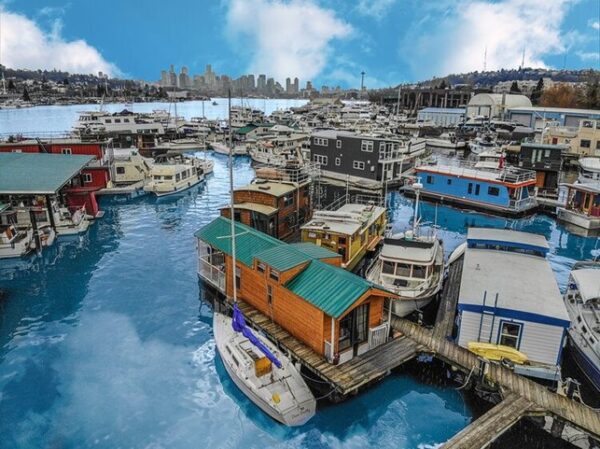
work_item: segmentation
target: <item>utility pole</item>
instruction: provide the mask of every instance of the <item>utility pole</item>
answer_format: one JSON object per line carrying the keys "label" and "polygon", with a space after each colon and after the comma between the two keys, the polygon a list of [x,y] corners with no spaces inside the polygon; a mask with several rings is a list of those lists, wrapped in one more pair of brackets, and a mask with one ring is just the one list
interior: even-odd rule
{"label": "utility pole", "polygon": [[4,68],[2,65],[1,51],[2,45],[2,16],[3,8],[1,4],[0,6],[0,68],[2,71],[1,77],[2,83],[2,94],[6,96],[6,86],[4,72]]}
{"label": "utility pole", "polygon": [[361,97],[363,96],[364,88],[364,79],[365,73],[363,70],[361,73],[361,94],[360,92]]}

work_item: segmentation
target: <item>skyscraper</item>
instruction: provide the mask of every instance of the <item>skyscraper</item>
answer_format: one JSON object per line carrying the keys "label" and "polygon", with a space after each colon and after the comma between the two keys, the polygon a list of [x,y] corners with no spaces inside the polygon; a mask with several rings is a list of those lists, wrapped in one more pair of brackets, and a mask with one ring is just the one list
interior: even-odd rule
{"label": "skyscraper", "polygon": [[168,86],[171,87],[176,87],[177,85],[177,75],[175,72],[174,65],[170,65],[169,76],[169,82]]}
{"label": "skyscraper", "polygon": [[296,77],[294,78],[293,89],[293,93],[298,94],[299,92],[299,81],[298,77]]}
{"label": "skyscraper", "polygon": [[262,94],[266,93],[266,75],[264,74],[260,74],[258,77],[257,85],[257,89],[258,93]]}
{"label": "skyscraper", "polygon": [[290,94],[292,93],[291,79],[288,76],[285,81],[285,93]]}

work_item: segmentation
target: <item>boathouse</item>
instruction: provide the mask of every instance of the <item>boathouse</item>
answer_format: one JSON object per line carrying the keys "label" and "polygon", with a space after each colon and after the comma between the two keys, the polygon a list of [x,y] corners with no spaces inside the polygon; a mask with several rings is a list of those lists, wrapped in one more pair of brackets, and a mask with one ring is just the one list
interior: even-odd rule
{"label": "boathouse", "polygon": [[[286,240],[295,236],[301,226],[309,220],[311,215],[310,183],[308,179],[302,182],[291,182],[257,179],[252,183],[234,190],[233,195],[235,220],[249,226],[278,239]],[[221,216],[231,218],[231,205],[221,208]]]}
{"label": "boathouse", "polygon": [[546,258],[550,246],[542,235],[499,229],[470,228],[468,232],[458,304],[458,345],[468,348],[471,343],[487,343],[493,345],[491,349],[501,350],[506,347],[519,351],[527,357],[528,361],[526,365],[515,365],[515,371],[521,374],[556,380],[560,378],[559,367],[569,324],[569,318],[551,267]]}
{"label": "boathouse", "polygon": [[[384,298],[396,296],[339,267],[342,259],[338,254],[309,243],[287,244],[245,225],[235,222],[236,256],[235,280],[239,299],[247,303],[275,322],[287,332],[332,363],[343,363],[384,343],[389,333],[389,324],[384,318]],[[234,279],[232,266],[231,223],[227,218],[219,217],[195,233],[197,239],[199,260],[198,273],[203,280],[230,298],[233,294]]]}

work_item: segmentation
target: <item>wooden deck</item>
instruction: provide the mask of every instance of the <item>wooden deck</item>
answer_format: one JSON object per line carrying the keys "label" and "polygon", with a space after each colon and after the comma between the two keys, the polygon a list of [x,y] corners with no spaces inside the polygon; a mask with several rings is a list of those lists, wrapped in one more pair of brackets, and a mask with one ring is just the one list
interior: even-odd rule
{"label": "wooden deck", "polygon": [[[580,403],[563,396],[553,393],[542,385],[516,374],[511,370],[498,364],[490,363],[487,379],[505,391],[514,393],[553,415],[569,422],[574,426],[596,437],[600,437],[600,413]],[[393,317],[391,322],[393,328],[428,349],[435,356],[467,372],[476,372],[480,365],[479,358],[471,352],[447,340],[434,336],[433,332],[416,324],[400,318]]]}
{"label": "wooden deck", "polygon": [[436,318],[436,322],[434,332],[435,337],[444,339],[452,336],[453,329],[459,295],[464,259],[463,255],[457,260],[451,264],[448,270],[448,276],[445,281]]}
{"label": "wooden deck", "polygon": [[403,336],[393,339],[382,345],[354,358],[348,362],[338,365],[328,363],[326,359],[298,340],[269,318],[245,302],[239,301],[239,306],[249,324],[262,332],[293,359],[299,362],[321,379],[331,384],[339,394],[344,396],[356,392],[360,388],[388,375],[390,371],[416,356],[419,349],[417,344],[412,340]]}
{"label": "wooden deck", "polygon": [[442,446],[442,449],[478,449],[487,447],[501,435],[524,416],[536,409],[533,403],[514,393],[510,393],[505,399],[469,425]]}

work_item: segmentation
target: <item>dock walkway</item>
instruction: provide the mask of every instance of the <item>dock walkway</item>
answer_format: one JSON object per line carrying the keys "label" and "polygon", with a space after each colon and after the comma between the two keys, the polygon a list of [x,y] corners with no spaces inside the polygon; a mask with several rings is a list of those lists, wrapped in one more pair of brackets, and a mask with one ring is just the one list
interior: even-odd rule
{"label": "dock walkway", "polygon": [[271,319],[243,301],[238,301],[239,306],[249,324],[262,332],[293,359],[301,363],[314,374],[331,385],[338,393],[344,396],[356,392],[359,388],[363,387],[388,375],[390,371],[415,357],[421,348],[412,340],[403,336],[391,340],[361,355],[355,357],[348,362],[336,365],[327,362],[325,358],[298,340]]}
{"label": "dock walkway", "polygon": [[445,339],[452,336],[453,328],[458,300],[464,260],[464,255],[451,264],[448,270],[448,275],[445,281],[436,318],[436,321],[433,334],[437,338]]}
{"label": "dock walkway", "polygon": [[[578,402],[552,392],[542,385],[516,374],[511,370],[495,363],[489,363],[488,379],[507,392],[512,392],[531,402],[555,416],[569,422],[576,427],[593,435],[597,438],[600,437],[600,413]],[[481,365],[479,357],[473,353],[447,340],[434,336],[433,331],[403,319],[392,317],[391,327],[398,331],[426,348],[436,357],[467,372],[476,372]]]}
{"label": "dock walkway", "polygon": [[443,445],[441,449],[478,449],[487,447],[520,419],[536,409],[536,407],[529,401],[515,393],[511,393],[502,401],[488,411],[457,434]]}

